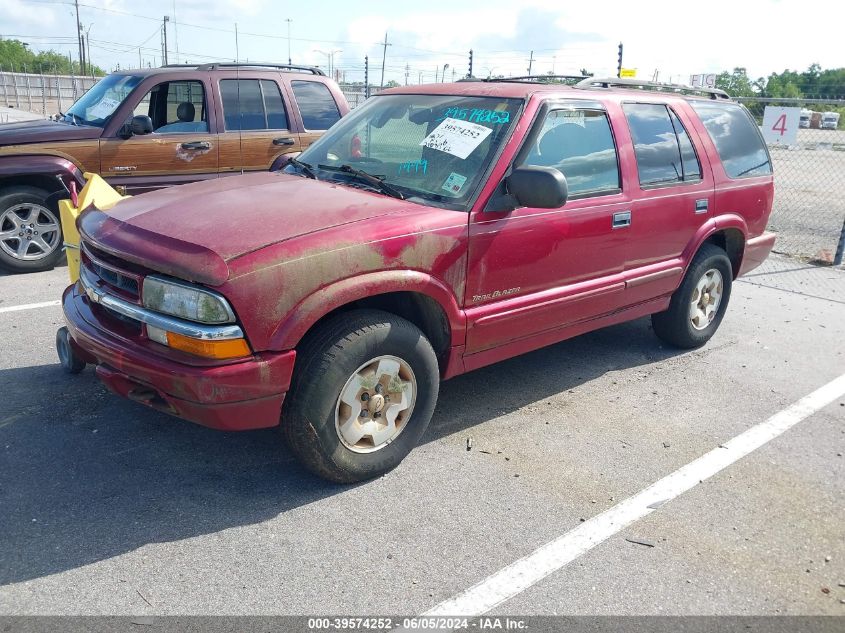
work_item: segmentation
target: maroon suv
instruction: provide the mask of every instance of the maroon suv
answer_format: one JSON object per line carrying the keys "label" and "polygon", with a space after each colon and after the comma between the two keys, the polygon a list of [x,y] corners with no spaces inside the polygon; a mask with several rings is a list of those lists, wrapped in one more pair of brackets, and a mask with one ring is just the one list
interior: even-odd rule
{"label": "maroon suv", "polygon": [[88,362],[114,392],[162,411],[212,427],[242,430],[281,425],[293,450],[310,469],[329,479],[348,482],[375,476],[397,465],[419,440],[432,416],[441,380],[604,326],[650,315],[658,337],[684,349],[700,346],[713,336],[727,309],[733,279],[762,263],[775,239],[765,229],[773,197],[772,162],[750,113],[719,91],[659,92],[613,80],[587,80],[576,87],[509,81],[417,86],[387,90],[347,116],[279,173],[254,174],[156,192],[121,202],[109,214],[93,209],[81,214],[82,277],[63,294],[69,332],[59,332],[64,366],[77,372]]}

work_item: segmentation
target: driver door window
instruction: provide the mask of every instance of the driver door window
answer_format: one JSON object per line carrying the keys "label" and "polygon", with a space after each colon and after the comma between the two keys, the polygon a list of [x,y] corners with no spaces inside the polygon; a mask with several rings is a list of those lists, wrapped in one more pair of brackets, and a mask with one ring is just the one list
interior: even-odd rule
{"label": "driver door window", "polygon": [[617,154],[607,115],[603,110],[579,109],[551,111],[545,120],[537,143],[523,165],[548,166],[559,170],[566,176],[570,199],[619,192],[620,181]]}
{"label": "driver door window", "polygon": [[133,106],[132,116],[147,116],[152,120],[153,133],[137,135],[126,138],[118,136],[101,142],[101,172],[111,184],[126,187],[128,193],[135,194],[172,184],[176,176],[178,183],[217,177],[218,165],[217,135],[210,132],[207,93],[203,82],[198,80],[181,80],[157,83]]}

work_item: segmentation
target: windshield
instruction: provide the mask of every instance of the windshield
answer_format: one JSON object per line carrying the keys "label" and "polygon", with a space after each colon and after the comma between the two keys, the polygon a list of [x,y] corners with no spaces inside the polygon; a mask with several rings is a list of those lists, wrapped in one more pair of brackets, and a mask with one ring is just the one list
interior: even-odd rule
{"label": "windshield", "polygon": [[[288,174],[301,172],[305,163],[319,179],[329,179],[353,186],[377,189],[389,195],[389,188],[399,192],[409,200],[451,208],[465,208],[481,178],[509,135],[522,104],[521,100],[490,97],[472,97],[441,95],[402,95],[377,96],[343,119],[298,157],[299,162],[286,167]],[[388,187],[377,187],[355,174],[356,169],[377,177]]]}
{"label": "windshield", "polygon": [[64,116],[64,121],[74,124],[104,127],[110,117],[120,104],[140,82],[143,77],[130,75],[111,74],[98,82],[68,109]]}

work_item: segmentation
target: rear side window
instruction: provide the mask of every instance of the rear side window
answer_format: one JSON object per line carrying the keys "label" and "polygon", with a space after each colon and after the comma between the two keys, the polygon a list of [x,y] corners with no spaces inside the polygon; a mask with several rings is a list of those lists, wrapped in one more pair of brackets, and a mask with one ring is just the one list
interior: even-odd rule
{"label": "rear side window", "polygon": [[570,195],[583,197],[618,191],[620,187],[617,153],[607,117],[604,111],[588,109],[569,109],[549,111],[537,143],[522,165],[554,167],[563,173],[566,178]]}
{"label": "rear side window", "polygon": [[269,80],[261,80],[260,84],[263,94],[267,120],[267,127],[270,129],[289,129],[285,108],[279,87],[276,82]]}
{"label": "rear side window", "polygon": [[288,129],[287,117],[279,88],[275,82],[268,80],[240,79],[242,80],[226,79],[219,82],[226,130],[247,130]]}
{"label": "rear side window", "polygon": [[694,149],[687,133],[677,116],[663,104],[624,104],[623,107],[633,139],[640,183],[643,186],[667,184],[698,180],[702,175]]}
{"label": "rear side window", "polygon": [[301,113],[305,130],[327,130],[340,119],[340,113],[336,103],[330,91],[326,85],[318,82],[306,81],[291,81],[293,92]]}
{"label": "rear side window", "polygon": [[679,142],[683,171],[684,180],[696,180],[701,178],[701,170],[695,150],[687,132],[676,114],[670,108],[670,116]]}
{"label": "rear side window", "polygon": [[761,135],[755,123],[746,110],[737,104],[729,103],[714,103],[702,101],[694,101],[691,105],[695,109],[713,141],[728,176],[732,178],[748,177],[771,174],[772,168],[769,156]]}

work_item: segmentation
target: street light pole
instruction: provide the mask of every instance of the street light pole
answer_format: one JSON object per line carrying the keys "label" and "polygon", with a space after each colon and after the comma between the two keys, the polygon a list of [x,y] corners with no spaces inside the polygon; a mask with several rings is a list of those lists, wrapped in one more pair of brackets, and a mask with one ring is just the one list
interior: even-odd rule
{"label": "street light pole", "polygon": [[89,73],[93,79],[94,75],[93,66],[91,62],[90,47],[90,31],[93,26],[92,22],[86,30],[85,38],[86,46],[87,46],[86,57],[87,66]]}
{"label": "street light pole", "polygon": [[329,76],[333,77],[334,65],[333,59],[335,53],[343,52],[342,49],[335,49],[327,52],[319,49],[312,49],[316,52],[326,55],[328,63]]}

